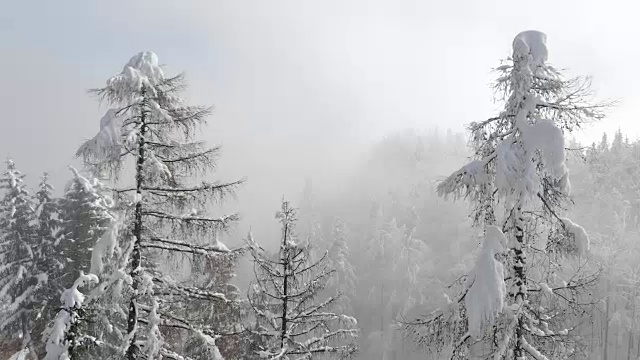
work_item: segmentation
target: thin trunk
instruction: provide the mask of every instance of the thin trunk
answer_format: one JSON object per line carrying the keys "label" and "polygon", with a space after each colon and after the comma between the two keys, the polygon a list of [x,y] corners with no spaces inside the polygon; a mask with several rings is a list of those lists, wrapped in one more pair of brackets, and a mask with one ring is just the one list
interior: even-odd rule
{"label": "thin trunk", "polygon": [[[605,317],[604,328],[605,328],[604,339],[603,360],[607,360],[608,356],[608,348],[609,330],[609,326],[610,304],[610,298],[608,297],[607,296],[606,303]],[[607,289],[609,289],[609,284],[607,284]]]}
{"label": "thin trunk", "polygon": [[[515,281],[514,282],[515,290],[514,303],[523,307],[527,299],[526,288],[526,278],[525,273],[526,255],[524,251],[525,242],[524,235],[524,221],[519,203],[514,213],[515,237],[515,246],[513,249],[515,257],[513,268]],[[525,352],[522,346],[522,342],[525,332],[525,320],[521,310],[518,320],[516,330],[516,338],[514,352],[514,359],[521,359],[525,357]]]}
{"label": "thin trunk", "polygon": [[[613,358],[614,360],[618,360],[618,351],[621,344],[620,343],[620,327],[619,325],[615,327],[614,347],[614,354]],[[613,312],[615,315],[618,308],[618,305],[617,307],[615,302],[613,305]]]}
{"label": "thin trunk", "polygon": [[282,350],[285,346],[285,341],[287,322],[288,300],[288,272],[289,254],[287,245],[288,227],[288,223],[285,223],[284,227],[283,242],[283,254],[282,258],[283,268],[283,309],[281,323],[281,333],[280,335],[281,339],[280,344]]}
{"label": "thin trunk", "polygon": [[595,341],[594,326],[594,321],[596,320],[592,320],[591,323],[591,337],[590,346],[590,350],[589,354],[594,354],[594,345]]}
{"label": "thin trunk", "polygon": [[631,313],[632,314],[629,328],[628,339],[628,347],[627,360],[631,360],[631,355],[633,347],[633,339],[634,341],[633,332],[633,326],[635,322],[635,313],[636,309],[635,304],[636,291],[634,289],[634,292],[630,298],[629,301],[630,301]]}
{"label": "thin trunk", "polygon": [[145,158],[145,136],[146,128],[144,103],[142,104],[140,118],[140,132],[138,140],[138,151],[136,165],[136,190],[137,200],[135,208],[135,218],[133,234],[135,238],[132,254],[130,275],[133,280],[132,288],[133,292],[129,305],[128,322],[128,332],[130,339],[127,351],[127,360],[134,360],[138,358],[139,350],[137,342],[138,310],[138,305],[137,300],[140,283],[139,277],[141,264],[142,221],[142,190],[144,177],[143,169]]}
{"label": "thin trunk", "polygon": [[381,343],[384,344],[385,335],[384,330],[384,320],[385,310],[386,310],[384,306],[384,277],[381,277],[380,298],[380,323],[381,339],[382,339]]}

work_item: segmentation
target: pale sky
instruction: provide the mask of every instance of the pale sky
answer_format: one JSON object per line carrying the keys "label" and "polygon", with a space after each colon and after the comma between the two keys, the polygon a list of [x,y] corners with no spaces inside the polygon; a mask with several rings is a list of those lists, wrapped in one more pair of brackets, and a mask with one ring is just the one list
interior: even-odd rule
{"label": "pale sky", "polygon": [[58,184],[68,177],[66,168],[79,144],[96,133],[103,110],[85,89],[102,86],[108,77],[119,72],[130,57],[143,49],[156,52],[169,73],[185,71],[191,86],[188,95],[192,103],[216,105],[216,112],[204,134],[209,141],[225,145],[222,169],[229,176],[248,175],[250,182],[242,196],[257,196],[266,189],[260,185],[265,176],[280,184],[272,193],[275,200],[285,193],[297,196],[299,179],[280,182],[276,174],[294,170],[304,175],[340,161],[342,153],[397,129],[410,127],[464,130],[464,124],[491,116],[497,108],[491,93],[492,69],[509,54],[512,38],[522,30],[536,29],[548,33],[549,61],[575,75],[592,75],[594,88],[601,98],[621,100],[607,120],[577,137],[589,141],[600,137],[602,131],[614,132],[619,126],[631,139],[640,135],[636,122],[640,117],[640,89],[637,85],[640,26],[634,1],[546,1],[524,2],[505,1],[331,0],[209,0],[205,1],[133,0],[88,1],[84,0],[43,1],[5,1],[0,14],[0,65],[4,70],[0,92],[3,125],[0,134],[0,156],[11,155],[33,182],[42,171],[51,171]]}

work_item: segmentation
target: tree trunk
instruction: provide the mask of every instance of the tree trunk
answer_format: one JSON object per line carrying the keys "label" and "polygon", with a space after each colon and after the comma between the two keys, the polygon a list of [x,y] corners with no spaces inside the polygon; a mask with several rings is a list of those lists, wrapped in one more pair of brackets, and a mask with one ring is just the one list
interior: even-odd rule
{"label": "tree trunk", "polygon": [[381,340],[381,344],[384,348],[385,346],[385,341],[384,320],[385,310],[384,301],[384,279],[382,276],[381,280],[380,295],[380,324]]}
{"label": "tree trunk", "polygon": [[[128,320],[128,325],[127,329],[130,336],[127,352],[127,360],[134,360],[138,358],[139,354],[139,348],[137,342],[138,312],[138,305],[137,301],[140,284],[141,251],[142,233],[142,191],[144,178],[143,169],[145,158],[145,137],[146,127],[144,102],[141,106],[140,123],[140,133],[138,139],[138,152],[136,162],[136,199],[134,228],[133,233],[135,240],[131,256],[131,268],[130,275],[133,280],[132,288],[133,292],[129,305]],[[144,90],[142,94],[144,98]]]}
{"label": "tree trunk", "polygon": [[[514,212],[515,238],[515,245],[513,249],[515,257],[513,266],[514,274],[514,286],[515,294],[513,294],[514,303],[523,307],[527,299],[525,267],[526,261],[526,255],[524,251],[525,242],[524,235],[524,220],[522,216],[520,204],[518,204]],[[516,331],[516,338],[514,352],[514,359],[520,359],[524,358],[525,354],[522,344],[525,333],[525,320],[521,311],[518,317]]]}
{"label": "tree trunk", "polygon": [[287,245],[288,229],[289,225],[285,223],[283,238],[283,254],[282,258],[283,270],[283,309],[281,323],[280,346],[283,350],[285,346],[285,339],[286,335],[288,303],[288,272],[289,254]]}
{"label": "tree trunk", "polygon": [[[608,347],[609,331],[609,327],[610,305],[610,299],[611,298],[607,297],[606,302],[605,316],[604,329],[605,329],[603,345],[604,345],[603,350],[603,360],[607,360],[608,356]],[[609,284],[607,284],[607,294],[609,291]]]}
{"label": "tree trunk", "polygon": [[629,328],[628,339],[628,347],[627,360],[631,360],[631,355],[633,347],[633,339],[634,341],[633,332],[633,326],[635,322],[635,310],[636,312],[635,303],[636,292],[635,289],[632,295],[629,300],[631,309],[631,319]]}
{"label": "tree trunk", "polygon": [[[618,351],[621,344],[620,343],[620,332],[621,330],[619,325],[617,325],[615,330],[614,345],[613,349],[614,351],[613,358],[614,360],[618,360]],[[617,307],[615,303],[614,304],[613,303],[614,307],[613,311],[615,315],[617,308]]]}

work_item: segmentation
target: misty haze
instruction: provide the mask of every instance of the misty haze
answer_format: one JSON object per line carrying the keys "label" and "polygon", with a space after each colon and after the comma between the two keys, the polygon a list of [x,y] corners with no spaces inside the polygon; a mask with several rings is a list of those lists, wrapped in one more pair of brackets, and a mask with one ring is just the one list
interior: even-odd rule
{"label": "misty haze", "polygon": [[640,358],[640,90],[635,79],[640,56],[636,6],[630,1],[543,1],[519,4],[507,1],[328,0],[92,1],[7,2],[0,14],[1,86],[0,177],[0,360],[257,360],[261,359],[454,360],[627,360]]}

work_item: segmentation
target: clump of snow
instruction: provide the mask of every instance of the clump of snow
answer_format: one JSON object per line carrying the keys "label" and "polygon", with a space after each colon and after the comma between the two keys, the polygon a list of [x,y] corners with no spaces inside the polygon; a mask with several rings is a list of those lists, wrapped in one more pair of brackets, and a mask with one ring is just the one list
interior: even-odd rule
{"label": "clump of snow", "polygon": [[103,270],[104,266],[103,262],[105,258],[109,258],[112,256],[117,245],[118,231],[119,231],[120,221],[113,221],[109,228],[107,230],[97,242],[92,251],[90,272],[94,274],[101,274]]}
{"label": "clump of snow", "polygon": [[99,132],[91,139],[82,144],[77,153],[83,154],[101,159],[113,157],[119,155],[122,146],[121,135],[121,127],[122,119],[117,116],[117,110],[113,109],[109,109],[101,119]]}
{"label": "clump of snow", "polygon": [[108,148],[120,145],[121,143],[120,135],[121,135],[120,128],[121,130],[121,119],[117,115],[117,109],[109,109],[104,116],[100,119],[100,131],[98,135],[100,140],[99,144],[101,147]]}
{"label": "clump of snow", "polygon": [[161,178],[171,178],[172,175],[170,170],[166,164],[157,158],[153,152],[149,152],[146,161],[146,166],[147,164],[146,170],[153,176],[157,176]]}
{"label": "clump of snow", "polygon": [[482,184],[488,181],[488,176],[485,169],[486,162],[479,160],[475,160],[463,166],[461,170],[462,180],[463,183],[469,185],[475,185]]}
{"label": "clump of snow", "polygon": [[522,181],[524,180],[522,167],[524,155],[524,152],[522,148],[519,144],[508,141],[501,141],[496,148],[496,186],[504,192],[508,193],[513,189],[517,189]]}
{"label": "clump of snow", "polygon": [[494,324],[498,316],[502,312],[506,290],[506,286],[504,280],[503,265],[494,257],[504,252],[507,241],[503,233],[498,227],[491,225],[486,227],[486,233],[482,246],[472,273],[469,274],[465,286],[468,290],[465,299],[465,305],[467,312],[470,335],[477,338],[481,336],[485,328]]}
{"label": "clump of snow", "polygon": [[148,51],[143,51],[132,57],[125,66],[122,73],[133,71],[137,72],[139,76],[144,76],[154,85],[164,79],[164,74],[162,70],[159,66],[158,57],[154,52]]}
{"label": "clump of snow", "polygon": [[207,345],[204,351],[209,355],[212,360],[222,360],[224,359],[220,353],[218,348],[216,344],[216,338],[213,337],[202,332],[203,331],[196,330],[196,333]]}
{"label": "clump of snow", "polygon": [[64,291],[61,296],[60,300],[65,307],[69,308],[76,307],[80,307],[84,300],[84,295],[77,288],[94,283],[98,283],[99,279],[95,274],[86,274],[82,273],[76,280],[71,288]]}
{"label": "clump of snow", "polygon": [[561,218],[561,220],[564,224],[570,236],[574,239],[575,243],[576,250],[579,255],[584,255],[589,251],[590,247],[590,242],[589,237],[585,229],[581,226],[575,223],[571,220],[567,218]]}
{"label": "clump of snow", "polygon": [[539,157],[539,162],[542,166],[542,172],[554,181],[559,190],[566,194],[569,193],[570,185],[568,179],[569,172],[565,162],[565,140],[561,129],[549,119],[538,119],[534,124],[529,124],[526,119],[535,108],[535,101],[526,101],[534,104],[519,110],[516,122],[517,129],[520,134],[520,139],[516,142],[510,137],[500,142],[496,148],[496,186],[503,192],[507,194],[514,192],[518,195],[529,197],[538,193],[540,189],[541,180],[537,165],[538,161],[533,161]]}
{"label": "clump of snow", "polygon": [[225,252],[230,252],[230,249],[223,243],[219,240],[217,236],[214,238],[215,242],[213,245],[213,249],[216,251]]}
{"label": "clump of snow", "polygon": [[133,56],[124,67],[122,73],[111,78],[107,82],[107,87],[112,90],[116,98],[123,100],[134,100],[140,93],[143,89],[155,93],[155,86],[164,80],[164,74],[159,65],[157,56],[154,52],[145,51]]}
{"label": "clump of snow", "polygon": [[488,162],[485,160],[474,160],[464,166],[450,176],[438,186],[438,194],[441,196],[446,196],[450,194],[454,194],[454,196],[460,196],[460,190],[465,187],[470,187],[484,184],[489,181],[489,176],[486,171],[485,167]]}
{"label": "clump of snow", "polygon": [[549,295],[553,295],[553,290],[547,285],[549,284],[544,283],[540,283],[539,285],[541,289],[545,294]]}
{"label": "clump of snow", "polygon": [[548,50],[546,44],[547,37],[545,33],[534,30],[520,32],[514,39],[513,44],[514,57],[530,56],[534,64],[538,65],[547,61],[548,57]]}
{"label": "clump of snow", "polygon": [[540,119],[531,125],[522,124],[519,128],[522,135],[522,141],[528,154],[532,157],[538,150],[541,154],[541,162],[544,167],[544,171],[553,179],[560,182],[560,190],[567,194],[569,189],[568,174],[568,169],[565,163],[565,140],[562,131],[553,121],[546,119]]}

